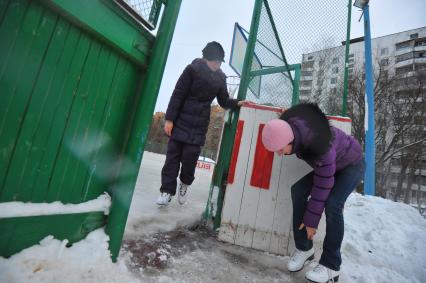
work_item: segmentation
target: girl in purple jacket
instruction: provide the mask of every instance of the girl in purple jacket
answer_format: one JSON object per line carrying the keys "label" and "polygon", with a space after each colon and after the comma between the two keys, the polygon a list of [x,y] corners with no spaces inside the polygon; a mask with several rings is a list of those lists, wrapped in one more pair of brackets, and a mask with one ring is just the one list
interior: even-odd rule
{"label": "girl in purple jacket", "polygon": [[301,270],[306,263],[314,258],[314,250],[312,241],[322,214],[325,208],[326,222],[326,234],[323,244],[323,251],[318,265],[306,273],[306,279],[315,282],[327,282],[331,280],[337,281],[340,273],[341,257],[340,249],[344,233],[343,209],[346,199],[361,181],[364,175],[365,167],[361,146],[355,138],[334,127],[330,126],[326,117],[316,104],[302,103],[286,110],[279,119],[274,119],[265,125],[262,135],[263,143],[267,150],[283,155],[295,154],[311,166],[314,170],[302,178],[292,186],[291,191],[293,207],[293,230],[296,249],[287,265],[289,271],[294,272]]}

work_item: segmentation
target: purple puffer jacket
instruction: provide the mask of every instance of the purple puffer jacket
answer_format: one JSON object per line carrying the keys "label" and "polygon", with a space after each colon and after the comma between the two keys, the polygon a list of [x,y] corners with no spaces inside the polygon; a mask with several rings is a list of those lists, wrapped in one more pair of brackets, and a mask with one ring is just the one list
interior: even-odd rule
{"label": "purple puffer jacket", "polygon": [[[303,222],[307,227],[317,228],[327,200],[334,185],[334,176],[336,172],[343,169],[349,165],[354,164],[362,159],[362,149],[358,141],[353,137],[345,133],[340,129],[330,126],[332,134],[331,146],[327,152],[315,160],[305,160],[314,170],[313,186],[311,192],[309,201],[304,215]],[[301,160],[301,149],[306,145],[312,142],[312,133],[307,124],[300,118],[295,117],[288,120],[289,123],[294,133],[294,138],[293,151]]]}

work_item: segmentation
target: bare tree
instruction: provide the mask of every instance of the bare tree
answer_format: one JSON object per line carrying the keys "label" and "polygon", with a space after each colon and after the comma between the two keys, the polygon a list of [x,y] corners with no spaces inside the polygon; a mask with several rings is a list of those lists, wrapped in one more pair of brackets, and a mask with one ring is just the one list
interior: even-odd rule
{"label": "bare tree", "polygon": [[[376,191],[378,195],[385,197],[391,170],[391,159],[399,159],[400,169],[396,192],[393,198],[398,200],[402,191],[402,185],[406,176],[406,169],[414,174],[421,158],[424,145],[425,135],[423,118],[425,109],[424,100],[424,90],[423,83],[425,79],[424,72],[413,72],[391,75],[387,71],[385,62],[378,62],[375,74],[374,92],[375,96],[375,118],[376,164]],[[365,89],[363,72],[355,70],[349,82],[349,98],[348,108],[353,120],[353,133],[363,145],[364,143]],[[412,185],[408,185],[404,196],[409,194]],[[413,180],[407,183],[412,184]],[[416,179],[411,176],[411,180]]]}

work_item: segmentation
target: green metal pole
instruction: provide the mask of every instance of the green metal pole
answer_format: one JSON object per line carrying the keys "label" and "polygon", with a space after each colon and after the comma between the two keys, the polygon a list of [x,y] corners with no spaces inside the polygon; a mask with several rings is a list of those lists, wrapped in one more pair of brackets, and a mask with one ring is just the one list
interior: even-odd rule
{"label": "green metal pole", "polygon": [[293,91],[292,102],[292,106],[293,106],[299,103],[299,85],[301,73],[301,66],[300,64],[296,64],[295,67],[295,78],[293,82]]}
{"label": "green metal pole", "polygon": [[[142,88],[134,119],[133,129],[128,141],[124,156],[130,160],[124,160],[120,176],[118,177],[117,184],[112,190],[112,205],[106,229],[107,234],[110,236],[110,250],[113,261],[116,261],[120,248],[130,206],[141,160],[143,155],[144,148],[160,86],[168,54],[174,31],[181,3],[181,0],[166,1],[167,2],[159,28],[146,74]],[[124,168],[131,163],[131,169]]]}
{"label": "green metal pole", "polygon": [[275,67],[271,67],[258,70],[251,71],[250,74],[251,77],[266,75],[272,74],[281,73],[286,76],[287,75],[283,73],[286,72],[292,71],[297,69],[300,64],[292,64],[294,65],[290,65]]}
{"label": "green metal pole", "polygon": [[238,99],[245,99],[246,97],[248,86],[251,79],[250,74],[253,58],[256,43],[261,11],[262,5],[263,0],[256,0],[253,12],[252,20],[246,50],[244,60],[239,89],[238,95]]}
{"label": "green metal pole", "polygon": [[351,22],[351,18],[352,0],[349,0],[348,2],[347,31],[345,49],[345,59],[344,80],[344,85],[342,107],[342,116],[347,116],[347,106],[348,86],[348,72],[349,58],[350,40]]}
{"label": "green metal pole", "polygon": [[[214,220],[214,228],[216,229],[220,226],[223,203],[225,192],[225,181],[224,179],[227,175],[231,158],[234,139],[236,131],[239,114],[239,109],[233,113],[230,125],[225,125],[218,161],[213,177],[213,185],[217,186],[220,188],[218,196],[216,216]],[[251,24],[248,41],[245,54],[244,61],[238,95],[238,99],[243,100],[246,98],[247,90],[251,79],[250,74],[258,30],[263,0],[256,0],[254,6]]]}

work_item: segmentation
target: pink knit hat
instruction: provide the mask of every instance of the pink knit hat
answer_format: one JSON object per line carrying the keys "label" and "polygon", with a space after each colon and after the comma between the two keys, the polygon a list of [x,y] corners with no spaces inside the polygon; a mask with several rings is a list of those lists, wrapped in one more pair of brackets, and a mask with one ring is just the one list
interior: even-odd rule
{"label": "pink knit hat", "polygon": [[262,136],[262,141],[265,147],[269,151],[275,152],[282,149],[294,140],[294,135],[292,130],[290,126],[286,121],[279,119],[275,119],[268,122],[263,129]]}

